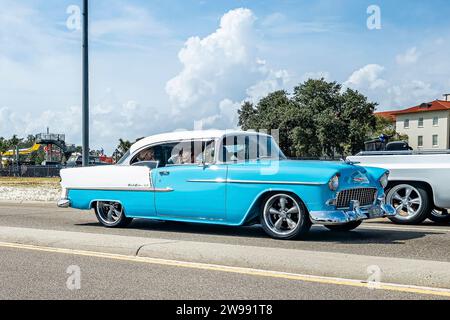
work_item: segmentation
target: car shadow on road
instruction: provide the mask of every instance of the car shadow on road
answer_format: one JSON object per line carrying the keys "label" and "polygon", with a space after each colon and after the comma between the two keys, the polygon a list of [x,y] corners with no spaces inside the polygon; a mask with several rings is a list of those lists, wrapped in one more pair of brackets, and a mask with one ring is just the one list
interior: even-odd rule
{"label": "car shadow on road", "polygon": [[[132,231],[129,235],[136,236],[143,236],[143,232],[147,231],[156,232],[160,236],[166,233],[168,238],[173,237],[173,233],[177,234],[195,236],[195,235],[220,236],[246,238],[258,238],[272,240],[263,230],[259,225],[236,227],[208,224],[200,224],[169,221],[161,221],[141,219],[135,219],[126,229]],[[331,231],[321,226],[313,226],[311,230],[301,241],[306,242],[333,243],[350,244],[354,245],[361,244],[401,244],[405,241],[415,239],[419,239],[429,235],[435,235],[446,234],[443,232],[419,230],[377,229],[372,226],[370,229],[360,228],[350,232],[337,232]],[[84,223],[78,225],[104,228],[98,223]]]}
{"label": "car shadow on road", "polygon": [[395,230],[377,229],[373,228],[369,229],[360,228],[349,232],[344,232],[330,231],[323,227],[317,226],[311,230],[305,239],[306,241],[317,242],[335,242],[349,244],[392,244],[403,244],[405,241],[423,238],[429,235],[444,234],[444,233],[415,230]]}

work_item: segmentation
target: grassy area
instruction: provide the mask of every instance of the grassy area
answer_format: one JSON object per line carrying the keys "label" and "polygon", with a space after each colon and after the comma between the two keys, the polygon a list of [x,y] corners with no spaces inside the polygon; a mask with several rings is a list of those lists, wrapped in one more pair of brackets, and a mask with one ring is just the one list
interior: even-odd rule
{"label": "grassy area", "polygon": [[25,187],[42,186],[55,187],[59,188],[60,177],[52,178],[40,178],[18,177],[0,177],[0,186],[10,186]]}

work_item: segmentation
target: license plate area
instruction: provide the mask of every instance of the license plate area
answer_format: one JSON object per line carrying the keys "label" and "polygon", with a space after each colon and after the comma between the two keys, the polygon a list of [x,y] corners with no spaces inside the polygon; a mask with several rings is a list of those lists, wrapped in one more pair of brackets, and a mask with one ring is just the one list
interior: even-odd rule
{"label": "license plate area", "polygon": [[368,210],[367,214],[369,218],[376,218],[381,217],[383,216],[383,212],[381,208],[377,207],[373,207],[369,209]]}

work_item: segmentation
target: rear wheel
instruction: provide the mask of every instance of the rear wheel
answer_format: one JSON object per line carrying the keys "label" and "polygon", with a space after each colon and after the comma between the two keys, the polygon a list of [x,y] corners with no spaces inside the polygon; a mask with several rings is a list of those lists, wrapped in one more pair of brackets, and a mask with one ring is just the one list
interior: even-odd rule
{"label": "rear wheel", "polygon": [[428,218],[434,222],[439,223],[449,223],[450,221],[450,214],[448,210],[449,209],[442,209],[436,208],[432,210],[429,215]]}
{"label": "rear wheel", "polygon": [[308,232],[311,226],[311,222],[306,209],[298,197],[292,195],[281,193],[269,196],[265,200],[263,210],[261,216],[261,224],[266,233],[273,238],[278,239],[286,240],[303,237]]}
{"label": "rear wheel", "polygon": [[345,232],[347,232],[355,229],[361,225],[362,221],[355,221],[340,225],[325,225],[325,227],[332,231]]}
{"label": "rear wheel", "polygon": [[388,192],[386,198],[387,203],[392,205],[396,209],[397,215],[388,219],[395,223],[400,224],[418,224],[424,221],[427,217],[431,209],[431,206],[427,190],[422,185],[410,183],[412,184],[399,184],[392,187]]}
{"label": "rear wheel", "polygon": [[127,218],[124,213],[124,208],[120,203],[112,201],[98,201],[95,205],[95,213],[98,220],[103,226],[108,227],[124,227],[130,224],[133,219],[131,218]]}

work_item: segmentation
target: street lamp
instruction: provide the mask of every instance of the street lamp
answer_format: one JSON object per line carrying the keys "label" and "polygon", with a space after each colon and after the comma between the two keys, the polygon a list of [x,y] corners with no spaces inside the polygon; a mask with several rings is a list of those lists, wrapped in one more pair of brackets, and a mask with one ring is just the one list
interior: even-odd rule
{"label": "street lamp", "polygon": [[82,36],[82,166],[89,166],[89,74],[88,39],[88,0],[83,0],[83,13]]}

